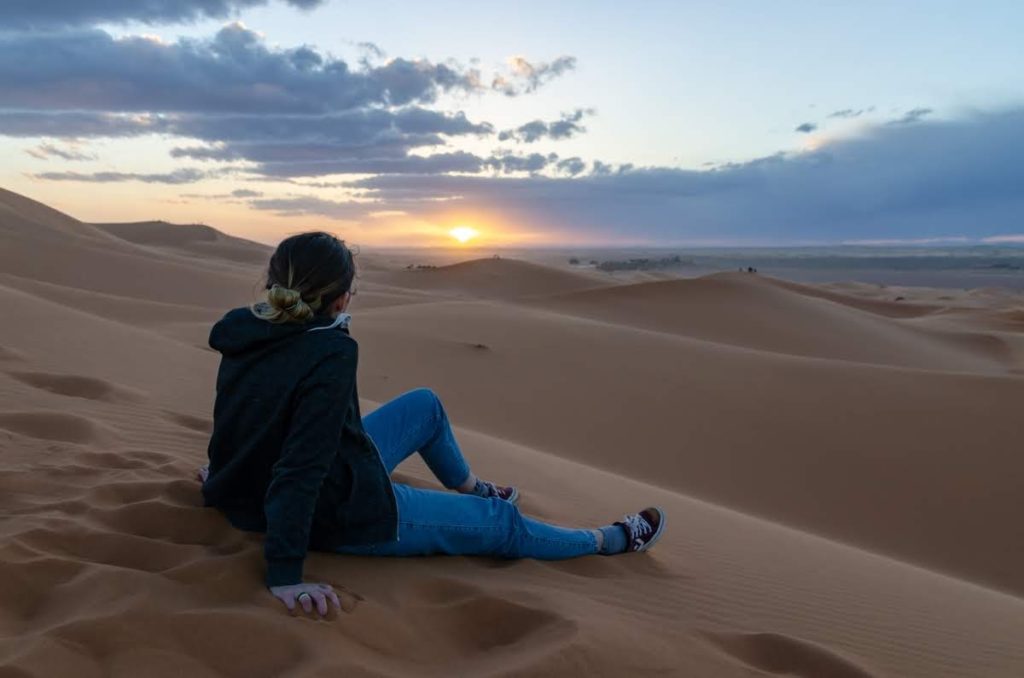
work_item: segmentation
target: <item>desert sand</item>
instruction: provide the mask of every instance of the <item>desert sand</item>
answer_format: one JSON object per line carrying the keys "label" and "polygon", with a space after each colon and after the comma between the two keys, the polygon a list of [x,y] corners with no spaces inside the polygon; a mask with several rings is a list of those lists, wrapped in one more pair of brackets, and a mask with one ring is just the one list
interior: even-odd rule
{"label": "desert sand", "polygon": [[[210,325],[228,309],[254,300],[269,248],[202,227],[165,224],[87,224],[17,194],[0,191],[0,530],[0,674],[5,676],[306,677],[383,675],[1002,676],[1024,676],[1024,537],[1019,522],[1024,473],[1024,297],[1007,292],[901,289],[899,303],[866,284],[804,285],[743,273],[633,282],[516,259],[488,258],[411,271],[382,254],[362,252],[351,328],[361,347],[360,384],[364,413],[410,388],[429,385],[444,400],[464,451],[482,476],[521,487],[523,511],[566,524],[600,524],[655,502],[669,515],[666,535],[650,554],[551,563],[444,557],[392,560],[312,554],[306,574],[342,589],[347,613],[328,621],[290,617],[264,587],[260,536],[236,532],[215,510],[203,508],[194,470],[205,460],[218,355],[205,345]],[[410,483],[433,486],[426,467],[412,462],[397,474]]]}

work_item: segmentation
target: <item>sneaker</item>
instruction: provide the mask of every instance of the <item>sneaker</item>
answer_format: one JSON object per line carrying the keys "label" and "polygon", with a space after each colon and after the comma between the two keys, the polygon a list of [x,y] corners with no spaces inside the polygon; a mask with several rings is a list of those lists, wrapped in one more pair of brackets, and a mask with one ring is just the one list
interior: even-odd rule
{"label": "sneaker", "polygon": [[627,537],[627,543],[626,552],[642,552],[647,550],[657,542],[663,531],[665,523],[665,514],[659,507],[649,507],[638,513],[625,516],[623,521],[614,523],[625,530]]}
{"label": "sneaker", "polygon": [[494,497],[516,504],[519,498],[519,493],[517,488],[509,486],[498,486],[491,482],[485,481],[478,481],[482,489],[476,495],[486,498],[490,498]]}

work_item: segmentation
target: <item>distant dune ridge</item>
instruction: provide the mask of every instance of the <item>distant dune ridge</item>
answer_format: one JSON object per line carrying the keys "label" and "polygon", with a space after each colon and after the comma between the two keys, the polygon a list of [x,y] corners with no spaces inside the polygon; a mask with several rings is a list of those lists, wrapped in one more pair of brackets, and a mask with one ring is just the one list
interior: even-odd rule
{"label": "distant dune ridge", "polygon": [[[906,289],[898,303],[857,285],[801,285],[745,273],[630,283],[603,274],[504,258],[481,259],[425,270],[408,270],[388,256],[363,251],[351,330],[361,345],[360,389],[366,411],[410,388],[430,385],[444,399],[464,450],[482,475],[521,486],[525,512],[570,524],[602,523],[654,501],[666,509],[670,523],[664,540],[649,555],[550,563],[463,558],[381,560],[313,554],[307,575],[338,585],[349,614],[329,623],[292,619],[262,587],[261,539],[234,530],[214,511],[203,508],[193,471],[205,458],[218,356],[205,345],[209,327],[224,311],[254,299],[270,249],[197,224],[86,224],[22,196],[0,190],[0,511],[0,667],[11,676],[283,676],[375,675],[1014,676],[1024,675],[1024,544],[1019,527],[1024,468],[1024,305],[1019,295]],[[415,464],[399,472],[407,482],[433,485],[425,468]]]}

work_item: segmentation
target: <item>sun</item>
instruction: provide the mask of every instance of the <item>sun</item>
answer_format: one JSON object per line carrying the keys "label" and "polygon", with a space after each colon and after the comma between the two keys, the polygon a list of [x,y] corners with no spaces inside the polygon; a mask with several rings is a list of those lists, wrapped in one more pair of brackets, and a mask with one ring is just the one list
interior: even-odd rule
{"label": "sun", "polygon": [[450,235],[461,243],[465,243],[479,235],[477,230],[467,226],[459,226],[449,230],[449,235]]}

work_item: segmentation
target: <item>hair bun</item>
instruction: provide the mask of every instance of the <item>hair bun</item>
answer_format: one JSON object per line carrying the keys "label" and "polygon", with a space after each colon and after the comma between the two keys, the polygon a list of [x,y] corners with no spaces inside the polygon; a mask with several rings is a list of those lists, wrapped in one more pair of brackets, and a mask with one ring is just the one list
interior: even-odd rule
{"label": "hair bun", "polygon": [[296,320],[305,320],[313,315],[313,309],[303,300],[300,292],[275,283],[267,292],[267,300],[270,306],[284,315]]}
{"label": "hair bun", "polygon": [[347,292],[351,292],[355,273],[353,254],[341,239],[327,232],[313,231],[289,236],[278,245],[270,259],[264,282],[261,286],[261,300],[248,306],[254,316],[271,323],[306,323],[321,314],[326,316],[335,303]]}

